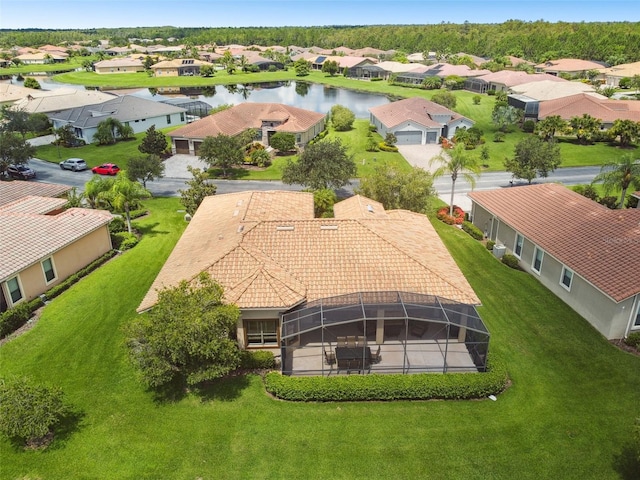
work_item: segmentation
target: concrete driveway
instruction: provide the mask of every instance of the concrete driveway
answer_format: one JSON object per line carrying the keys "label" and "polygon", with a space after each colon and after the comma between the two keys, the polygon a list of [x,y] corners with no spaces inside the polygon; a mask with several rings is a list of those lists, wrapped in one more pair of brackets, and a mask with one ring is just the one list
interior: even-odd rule
{"label": "concrete driveway", "polygon": [[192,176],[187,169],[188,165],[205,171],[209,168],[205,162],[201,161],[199,157],[185,154],[177,154],[168,158],[164,161],[165,167],[165,177],[183,179],[191,179]]}
{"label": "concrete driveway", "polygon": [[430,160],[440,154],[442,150],[440,144],[429,144],[425,145],[397,145],[399,152],[407,161],[410,165],[421,168],[427,171],[434,171],[438,165],[430,165]]}

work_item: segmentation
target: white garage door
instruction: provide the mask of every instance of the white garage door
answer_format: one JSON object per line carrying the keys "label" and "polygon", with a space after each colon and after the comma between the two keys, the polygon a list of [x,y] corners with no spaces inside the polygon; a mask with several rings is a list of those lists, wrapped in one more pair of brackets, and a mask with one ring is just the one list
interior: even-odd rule
{"label": "white garage door", "polygon": [[421,144],[422,140],[422,131],[403,131],[401,132],[397,132],[395,133],[397,140],[397,144],[404,145],[410,145]]}

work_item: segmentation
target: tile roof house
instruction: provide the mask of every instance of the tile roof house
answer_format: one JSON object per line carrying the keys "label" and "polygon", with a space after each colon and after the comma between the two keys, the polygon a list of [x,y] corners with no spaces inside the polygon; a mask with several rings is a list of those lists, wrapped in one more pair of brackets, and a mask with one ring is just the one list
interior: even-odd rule
{"label": "tile roof house", "polygon": [[588,70],[598,70],[604,67],[602,63],[580,59],[568,58],[552,60],[534,66],[537,73],[547,73],[553,75],[566,74],[574,76],[583,76]]}
{"label": "tile roof house", "polygon": [[14,108],[22,110],[31,113],[50,113],[68,109],[92,105],[114,99],[115,95],[108,93],[102,92],[95,90],[82,90],[74,88],[57,88],[53,90],[36,90],[24,95],[14,103]]}
{"label": "tile roof house", "polygon": [[[586,93],[595,97],[604,99],[605,97],[595,92],[594,86],[580,82],[568,81],[557,81],[562,79],[550,75],[536,74],[540,77],[531,82],[514,85],[510,88],[512,93],[525,96],[537,101],[541,101],[552,100],[582,93]],[[550,79],[555,77],[557,80]]]}
{"label": "tile roof house", "polygon": [[134,133],[144,132],[153,125],[158,130],[171,126],[182,125],[186,123],[186,109],[161,102],[145,99],[131,95],[124,95],[114,97],[102,103],[77,107],[49,113],[48,116],[52,122],[54,128],[60,128],[66,125],[70,125],[74,128],[76,136],[88,143],[92,143],[99,124],[110,117],[132,128]]}
{"label": "tile roof house", "polygon": [[584,93],[542,102],[539,107],[538,119],[543,119],[556,114],[565,120],[569,120],[574,117],[586,114],[598,119],[602,122],[603,128],[607,128],[611,127],[614,121],[618,119],[636,122],[640,122],[640,102],[629,100],[614,100],[606,98],[600,98]]}
{"label": "tile roof house", "polygon": [[94,63],[94,71],[98,74],[107,74],[130,73],[143,72],[145,69],[143,61],[136,58],[124,57],[110,59],[104,60]]}
{"label": "tile roof house", "polygon": [[535,277],[556,295],[580,314],[609,340],[625,337],[632,331],[640,331],[640,209],[611,210],[558,184],[543,184],[469,193],[472,203],[472,222],[485,233],[486,237],[505,247],[519,259],[521,267]]}
{"label": "tile roof house", "polygon": [[2,254],[0,265],[0,312],[22,302],[30,300],[42,294],[110,250],[112,246],[108,227],[113,215],[106,211],[77,208],[63,209],[67,199],[37,195],[60,195],[70,187],[54,185],[38,188],[30,182],[0,182],[0,250]]}
{"label": "tile roof house", "polygon": [[556,76],[545,74],[530,74],[523,71],[502,70],[497,72],[493,72],[475,77],[469,78],[465,81],[464,89],[479,93],[485,93],[488,91],[502,91],[509,92],[511,88],[522,84],[543,81],[547,80],[555,83],[568,81]]}
{"label": "tile roof house", "polygon": [[[275,191],[248,191],[207,197],[203,201],[138,308],[139,313],[148,310],[157,302],[159,289],[175,286],[183,280],[192,281],[202,272],[206,272],[223,286],[226,301],[236,304],[241,310],[237,336],[242,347],[278,346],[281,315],[302,305],[357,292],[382,292],[397,291],[436,296],[469,305],[479,305],[478,298],[436,233],[426,216],[403,210],[385,211],[381,204],[360,196],[354,196],[335,205],[335,218],[314,218],[313,194],[305,192]],[[266,329],[273,334],[268,341],[252,335],[255,330]]]}
{"label": "tile roof house", "polygon": [[163,60],[151,66],[151,69],[156,77],[188,76],[199,75],[200,73],[200,68],[205,65],[214,66],[211,63],[196,59],[175,59],[171,60]]}
{"label": "tile roof house", "polygon": [[461,115],[438,104],[419,97],[412,97],[369,109],[371,122],[383,138],[389,133],[393,133],[397,139],[397,144],[436,144],[440,137],[452,138],[458,128],[469,128],[475,125],[473,121]]}
{"label": "tile roof house", "polygon": [[173,153],[197,155],[198,150],[202,142],[206,137],[220,135],[235,136],[249,129],[257,129],[260,133],[261,142],[269,146],[269,139],[272,134],[279,132],[284,132],[296,134],[296,145],[304,145],[324,130],[326,115],[282,104],[245,102],[201,119],[168,133],[171,139]]}
{"label": "tile roof house", "polygon": [[597,78],[603,78],[606,84],[606,85],[615,87],[619,86],[620,80],[624,78],[631,78],[636,75],[640,75],[640,62],[633,62],[635,63],[622,64],[606,68],[599,69],[601,76]]}

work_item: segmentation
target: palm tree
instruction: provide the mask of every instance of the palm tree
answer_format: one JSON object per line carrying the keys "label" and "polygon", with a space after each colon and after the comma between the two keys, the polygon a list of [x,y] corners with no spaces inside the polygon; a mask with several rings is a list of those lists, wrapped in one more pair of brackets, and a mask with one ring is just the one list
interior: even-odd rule
{"label": "palm tree", "polygon": [[455,184],[460,174],[474,189],[476,177],[480,174],[480,168],[475,157],[469,155],[464,144],[458,144],[452,149],[444,149],[442,154],[435,157],[430,160],[430,165],[437,164],[441,165],[432,173],[434,179],[444,175],[450,175],[452,180],[451,197],[449,208],[449,215],[453,215]]}
{"label": "palm tree", "polygon": [[151,193],[143,187],[137,182],[131,181],[128,177],[125,170],[118,171],[118,173],[109,190],[100,194],[107,198],[116,211],[124,212],[127,224],[128,232],[132,233],[130,210],[136,207],[140,199],[151,197]]}
{"label": "palm tree", "polygon": [[632,153],[622,156],[619,162],[612,161],[603,165],[600,172],[594,179],[592,183],[602,183],[606,195],[618,188],[622,189],[620,200],[618,208],[623,208],[627,190],[632,184],[635,188],[640,189],[640,160],[634,160]]}

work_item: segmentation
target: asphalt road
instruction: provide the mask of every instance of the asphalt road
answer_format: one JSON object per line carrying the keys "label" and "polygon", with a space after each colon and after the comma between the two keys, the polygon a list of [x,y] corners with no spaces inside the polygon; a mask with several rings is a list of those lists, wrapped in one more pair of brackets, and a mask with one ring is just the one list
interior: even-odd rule
{"label": "asphalt road", "polygon": [[[85,183],[93,176],[90,170],[82,172],[73,172],[60,169],[58,165],[37,159],[32,159],[29,165],[37,171],[37,181],[69,185],[82,191]],[[286,190],[299,191],[305,187],[298,185],[288,185],[278,181],[230,180],[213,180],[217,187],[217,193],[222,194],[250,190]],[[551,173],[547,179],[537,179],[532,183],[557,182],[569,186],[579,184],[588,184],[599,173],[600,167],[575,167],[561,168]],[[178,190],[186,188],[185,178],[169,178],[166,177],[147,183],[147,189],[155,196],[179,196]],[[511,174],[507,172],[484,172],[476,181],[475,190],[485,190],[510,187]],[[471,203],[465,195],[472,190],[470,184],[460,177],[455,186],[455,203],[467,210]],[[450,198],[451,188],[451,178],[446,176],[437,179],[434,185],[440,197],[447,202]],[[350,194],[358,183],[356,179],[350,186],[345,187],[343,193]],[[515,181],[514,186],[527,184],[525,182]]]}

